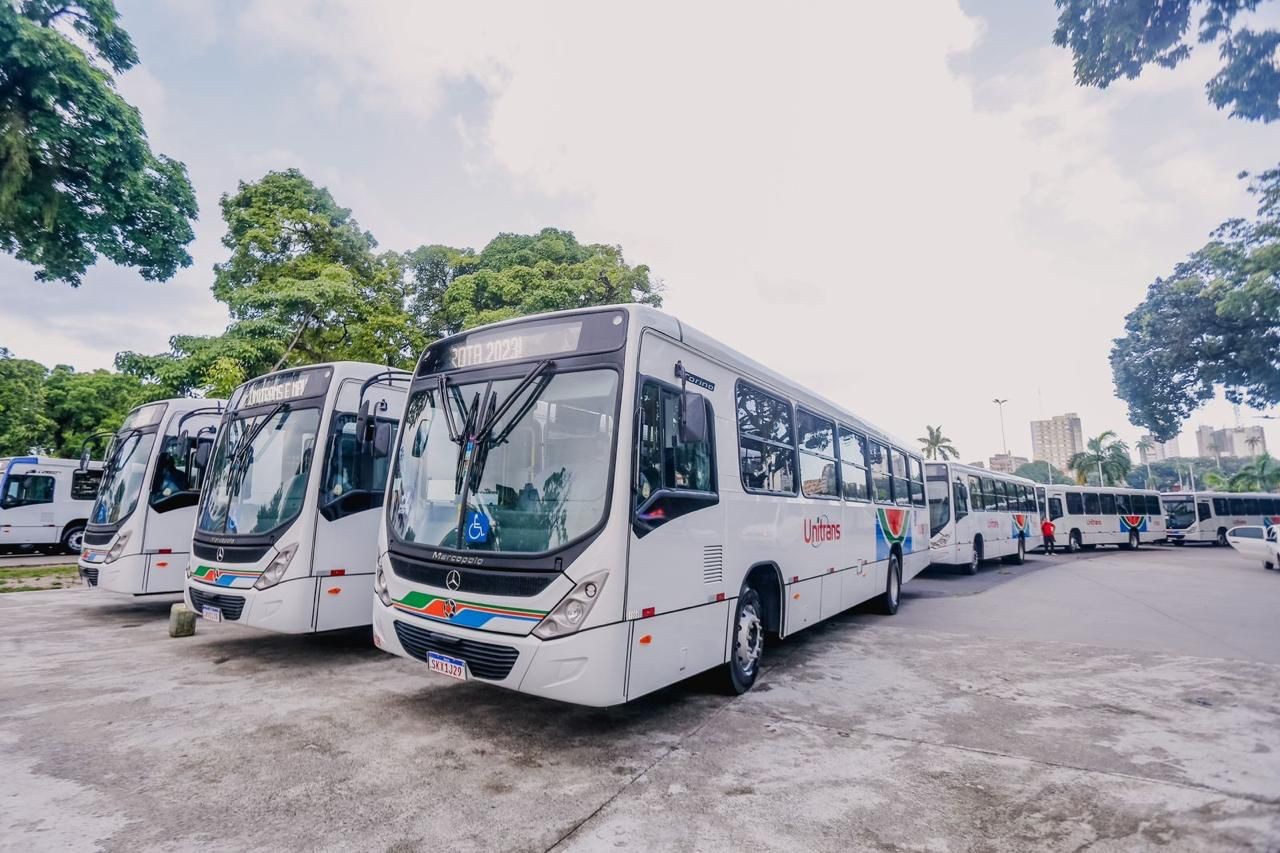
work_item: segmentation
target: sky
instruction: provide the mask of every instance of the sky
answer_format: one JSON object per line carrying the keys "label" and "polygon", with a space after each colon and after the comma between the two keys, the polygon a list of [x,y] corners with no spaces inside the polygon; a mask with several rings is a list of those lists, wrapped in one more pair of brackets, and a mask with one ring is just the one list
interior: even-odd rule
{"label": "sky", "polygon": [[[939,0],[909,4],[645,3],[622,9],[589,2],[462,4],[248,0],[116,0],[143,61],[119,80],[121,93],[141,111],[154,149],[186,162],[201,205],[192,266],[163,284],[102,262],[76,288],[34,281],[30,266],[0,256],[0,343],[19,356],[86,369],[110,366],[117,351],[161,352],[172,334],[217,334],[227,315],[211,295],[212,265],[226,257],[217,199],[270,170],[296,167],[327,188],[387,250],[438,243],[479,248],[499,232],[568,227],[584,242],[617,244],[665,284],[665,310],[909,440],[940,424],[969,462],[1002,449],[996,398],[1002,398],[1009,450],[1030,457],[1030,419],[1078,412],[1087,436],[1110,428],[1132,443],[1140,436],[1114,392],[1107,355],[1127,312],[1221,221],[1255,211],[1238,172],[1275,166],[1280,128],[1229,119],[1206,102],[1203,85],[1216,69],[1216,52],[1202,48],[1175,70],[1154,69],[1102,91],[1074,86],[1069,53],[1051,45],[1056,13],[1050,0]],[[1192,416],[1180,442],[1193,453],[1195,425],[1234,423],[1232,407],[1219,400]],[[1267,445],[1280,454],[1280,430],[1272,426]],[[1242,423],[1268,425],[1245,408]]]}

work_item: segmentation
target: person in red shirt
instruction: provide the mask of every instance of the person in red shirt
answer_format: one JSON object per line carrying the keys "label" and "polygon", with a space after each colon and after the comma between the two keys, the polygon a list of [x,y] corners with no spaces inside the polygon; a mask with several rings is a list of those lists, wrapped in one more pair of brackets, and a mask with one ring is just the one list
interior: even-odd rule
{"label": "person in red shirt", "polygon": [[1044,552],[1047,554],[1053,554],[1055,545],[1054,536],[1056,528],[1051,520],[1046,517],[1042,520],[1041,528],[1043,538]]}

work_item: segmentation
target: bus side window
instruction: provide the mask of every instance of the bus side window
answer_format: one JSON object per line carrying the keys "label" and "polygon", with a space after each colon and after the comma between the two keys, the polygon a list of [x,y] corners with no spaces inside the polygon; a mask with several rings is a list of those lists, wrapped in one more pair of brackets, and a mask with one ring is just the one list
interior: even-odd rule
{"label": "bus side window", "polygon": [[861,434],[840,426],[839,431],[839,458],[841,462],[843,495],[846,500],[866,501],[871,499],[871,492],[869,470],[867,466],[867,439]]}
{"label": "bus side window", "polygon": [[955,482],[953,486],[954,515],[957,522],[966,517],[969,511],[968,503],[967,490],[965,486],[959,482]]}
{"label": "bus side window", "polygon": [[6,489],[3,499],[3,507],[13,507],[47,503],[52,503],[54,499],[55,481],[53,477],[42,475],[10,475],[6,482]]}
{"label": "bus side window", "polygon": [[911,480],[910,486],[911,490],[911,500],[914,505],[923,507],[927,505],[925,490],[924,475],[921,460],[916,457],[909,457],[908,461]]}
{"label": "bus side window", "polygon": [[984,511],[986,508],[985,497],[982,488],[980,479],[974,476],[969,476],[969,490],[971,497],[971,506],[973,511]]}
{"label": "bus side window", "polygon": [[1084,493],[1083,497],[1084,501],[1084,510],[1085,514],[1094,515],[1100,514],[1100,501],[1098,493]]}
{"label": "bus side window", "polygon": [[102,477],[102,470],[81,472],[77,471],[72,474],[71,495],[72,500],[95,500]]}
{"label": "bus side window", "polygon": [[878,442],[871,441],[869,447],[873,485],[873,497],[876,502],[887,503],[892,503],[892,494],[891,477],[889,467],[889,449]]}
{"label": "bus side window", "polygon": [[1070,492],[1066,494],[1066,508],[1067,514],[1074,515],[1080,515],[1084,513],[1082,494],[1077,492]]}
{"label": "bus side window", "polygon": [[1224,516],[1229,514],[1228,503],[1227,499],[1223,498],[1212,498],[1213,515]]}
{"label": "bus side window", "polygon": [[[646,380],[641,393],[640,432],[638,444],[636,493],[638,503],[642,503],[658,489],[712,492],[716,490],[712,452],[713,418],[708,410],[706,421],[709,431],[704,440],[693,442],[681,441],[680,391]],[[706,399],[697,394],[696,399],[709,408]]]}
{"label": "bus side window", "polygon": [[790,403],[739,381],[736,391],[740,470],[743,485],[747,491],[791,495],[795,494],[796,450]]}
{"label": "bus side window", "polygon": [[837,469],[835,427],[834,422],[799,408],[797,417],[801,489],[804,496],[838,499],[840,495]]}
{"label": "bus side window", "polygon": [[[1057,497],[1051,497],[1048,501],[1050,519],[1053,520],[1063,517],[1063,512],[1062,501]],[[1072,495],[1068,494],[1068,503],[1071,503],[1070,499]]]}
{"label": "bus side window", "polygon": [[1197,504],[1198,519],[1201,521],[1206,521],[1210,519],[1212,515],[1209,502],[1204,501],[1199,501]]}

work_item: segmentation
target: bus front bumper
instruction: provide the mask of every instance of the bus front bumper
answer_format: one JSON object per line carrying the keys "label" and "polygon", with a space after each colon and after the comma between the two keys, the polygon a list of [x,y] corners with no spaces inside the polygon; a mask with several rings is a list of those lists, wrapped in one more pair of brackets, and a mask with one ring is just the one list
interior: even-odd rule
{"label": "bus front bumper", "polygon": [[[429,649],[467,662],[466,678],[560,701],[603,708],[625,702],[625,680],[630,622],[613,623],[546,642],[532,635],[521,636],[463,628],[436,620],[395,613],[375,599],[373,606],[373,631],[375,645],[389,653],[426,663]],[[515,658],[507,670],[505,661],[514,654]]]}
{"label": "bus front bumper", "polygon": [[211,619],[216,611],[217,621],[224,621],[275,632],[293,634],[314,632],[313,619],[316,578],[308,576],[302,578],[287,580],[264,590],[249,588],[230,587],[204,583],[190,577],[186,580],[184,595],[187,605],[199,616]]}

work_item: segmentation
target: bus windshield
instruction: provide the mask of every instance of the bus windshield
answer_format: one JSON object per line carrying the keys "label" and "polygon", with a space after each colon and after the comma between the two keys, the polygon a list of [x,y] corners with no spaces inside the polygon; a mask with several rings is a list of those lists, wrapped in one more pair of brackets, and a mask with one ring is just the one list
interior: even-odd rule
{"label": "bus windshield", "polygon": [[[618,374],[613,369],[593,369],[570,373],[547,372],[530,384],[518,378],[448,384],[448,412],[439,391],[443,386],[415,391],[408,402],[393,471],[389,502],[389,528],[400,541],[459,549],[517,553],[540,553],[559,548],[589,532],[602,519],[606,504],[611,452],[615,438]],[[447,418],[452,416],[456,427],[470,426],[469,436],[490,412],[502,416],[476,444],[468,467],[466,439],[453,436]],[[503,406],[515,391],[518,396],[503,413]]]}
{"label": "bus windshield", "polygon": [[320,419],[320,411],[315,408],[293,409],[284,404],[256,415],[233,418],[219,433],[197,523],[197,530],[204,533],[251,535],[269,532],[296,518],[304,503]]}
{"label": "bus windshield", "polygon": [[1185,529],[1191,526],[1196,520],[1194,499],[1190,496],[1182,497],[1166,497],[1161,498],[1167,513],[1167,528],[1172,529]]}
{"label": "bus windshield", "polygon": [[950,520],[951,515],[950,500],[950,484],[945,480],[939,480],[929,479],[926,484],[930,515],[931,536],[937,535],[947,524]]}
{"label": "bus windshield", "polygon": [[145,473],[156,436],[154,432],[144,434],[132,429],[119,438],[107,463],[91,517],[93,524],[114,525],[130,515],[137,505],[142,490]]}

